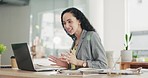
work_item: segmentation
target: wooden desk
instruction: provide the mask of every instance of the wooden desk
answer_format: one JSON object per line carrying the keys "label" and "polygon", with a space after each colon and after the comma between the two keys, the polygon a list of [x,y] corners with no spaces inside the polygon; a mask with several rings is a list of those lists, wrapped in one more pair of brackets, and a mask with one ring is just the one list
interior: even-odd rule
{"label": "wooden desk", "polygon": [[61,75],[57,74],[53,71],[43,72],[36,72],[28,71],[18,70],[14,69],[16,70],[9,68],[0,68],[0,78],[146,78],[148,77],[148,73],[144,73],[139,75],[114,75],[100,74],[96,74],[82,75]]}
{"label": "wooden desk", "polygon": [[120,65],[120,69],[135,68],[136,68],[140,67],[148,69],[148,62],[121,62]]}
{"label": "wooden desk", "polygon": [[67,75],[57,75],[57,72],[53,71],[47,71],[39,72],[27,71],[15,69],[9,68],[0,68],[0,78],[81,78],[83,77],[79,75],[77,76],[71,76],[71,77]]}

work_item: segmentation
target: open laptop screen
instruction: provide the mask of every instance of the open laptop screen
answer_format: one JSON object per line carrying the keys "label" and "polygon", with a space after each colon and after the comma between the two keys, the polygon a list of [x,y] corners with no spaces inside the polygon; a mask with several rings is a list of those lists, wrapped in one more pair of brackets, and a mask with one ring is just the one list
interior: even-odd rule
{"label": "open laptop screen", "polygon": [[27,43],[19,43],[15,44],[11,44],[14,54],[15,57],[17,62],[18,68],[24,70],[34,70],[34,69],[31,57],[29,51]]}

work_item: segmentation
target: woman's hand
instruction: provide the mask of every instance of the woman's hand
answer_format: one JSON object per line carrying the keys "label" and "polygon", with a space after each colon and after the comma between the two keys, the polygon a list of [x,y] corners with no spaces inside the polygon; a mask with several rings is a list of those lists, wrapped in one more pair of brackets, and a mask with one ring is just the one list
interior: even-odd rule
{"label": "woman's hand", "polygon": [[65,62],[63,58],[58,58],[54,56],[49,56],[49,60],[57,64],[53,64],[51,65],[55,65],[68,68],[68,63],[66,61]]}
{"label": "woman's hand", "polygon": [[77,59],[75,54],[72,49],[71,52],[67,52],[63,54],[61,54],[61,56],[62,60],[68,63],[75,64],[73,65],[79,66],[83,66],[84,61],[82,60]]}
{"label": "woman's hand", "polygon": [[66,59],[64,60],[68,62],[66,63],[70,63],[76,65],[77,65],[77,61],[78,61],[75,54],[72,52],[68,52],[66,53],[61,55],[63,59]]}

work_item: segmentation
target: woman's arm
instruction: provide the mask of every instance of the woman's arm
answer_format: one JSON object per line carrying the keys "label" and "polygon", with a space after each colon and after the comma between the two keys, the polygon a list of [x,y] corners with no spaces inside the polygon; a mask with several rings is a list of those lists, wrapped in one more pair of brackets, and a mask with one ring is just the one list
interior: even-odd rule
{"label": "woman's arm", "polygon": [[93,32],[91,35],[89,44],[91,55],[92,53],[92,60],[87,60],[88,67],[97,68],[103,69],[107,68],[107,60],[105,51],[103,46],[101,42],[101,40],[99,36],[96,32]]}

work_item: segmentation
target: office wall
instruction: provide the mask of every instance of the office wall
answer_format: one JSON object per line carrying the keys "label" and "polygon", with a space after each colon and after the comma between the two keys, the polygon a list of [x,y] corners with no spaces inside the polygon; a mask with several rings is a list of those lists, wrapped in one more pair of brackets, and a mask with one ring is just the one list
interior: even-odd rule
{"label": "office wall", "polygon": [[10,45],[11,43],[22,42],[29,42],[29,30],[30,22],[29,24],[30,16],[29,18],[30,14],[30,6],[9,6],[1,5],[0,8],[0,43],[4,43],[7,47],[7,48],[6,52],[2,54],[2,64],[10,64],[10,56],[13,55],[12,50]]}
{"label": "office wall", "polygon": [[102,0],[88,0],[88,13],[89,19],[91,23],[99,34],[100,37],[103,44],[104,46],[104,1]]}
{"label": "office wall", "polygon": [[143,30],[148,31],[148,21],[147,23],[148,17],[148,9],[147,11],[148,7],[148,0],[127,0],[127,8],[128,12],[127,10],[128,22],[128,26],[130,27],[130,31],[145,31]]}
{"label": "office wall", "polygon": [[124,43],[124,39],[125,23],[125,4],[124,0],[104,0],[104,45],[106,50],[109,51],[114,51],[114,57],[115,61],[119,58],[120,54],[120,52],[123,48]]}

